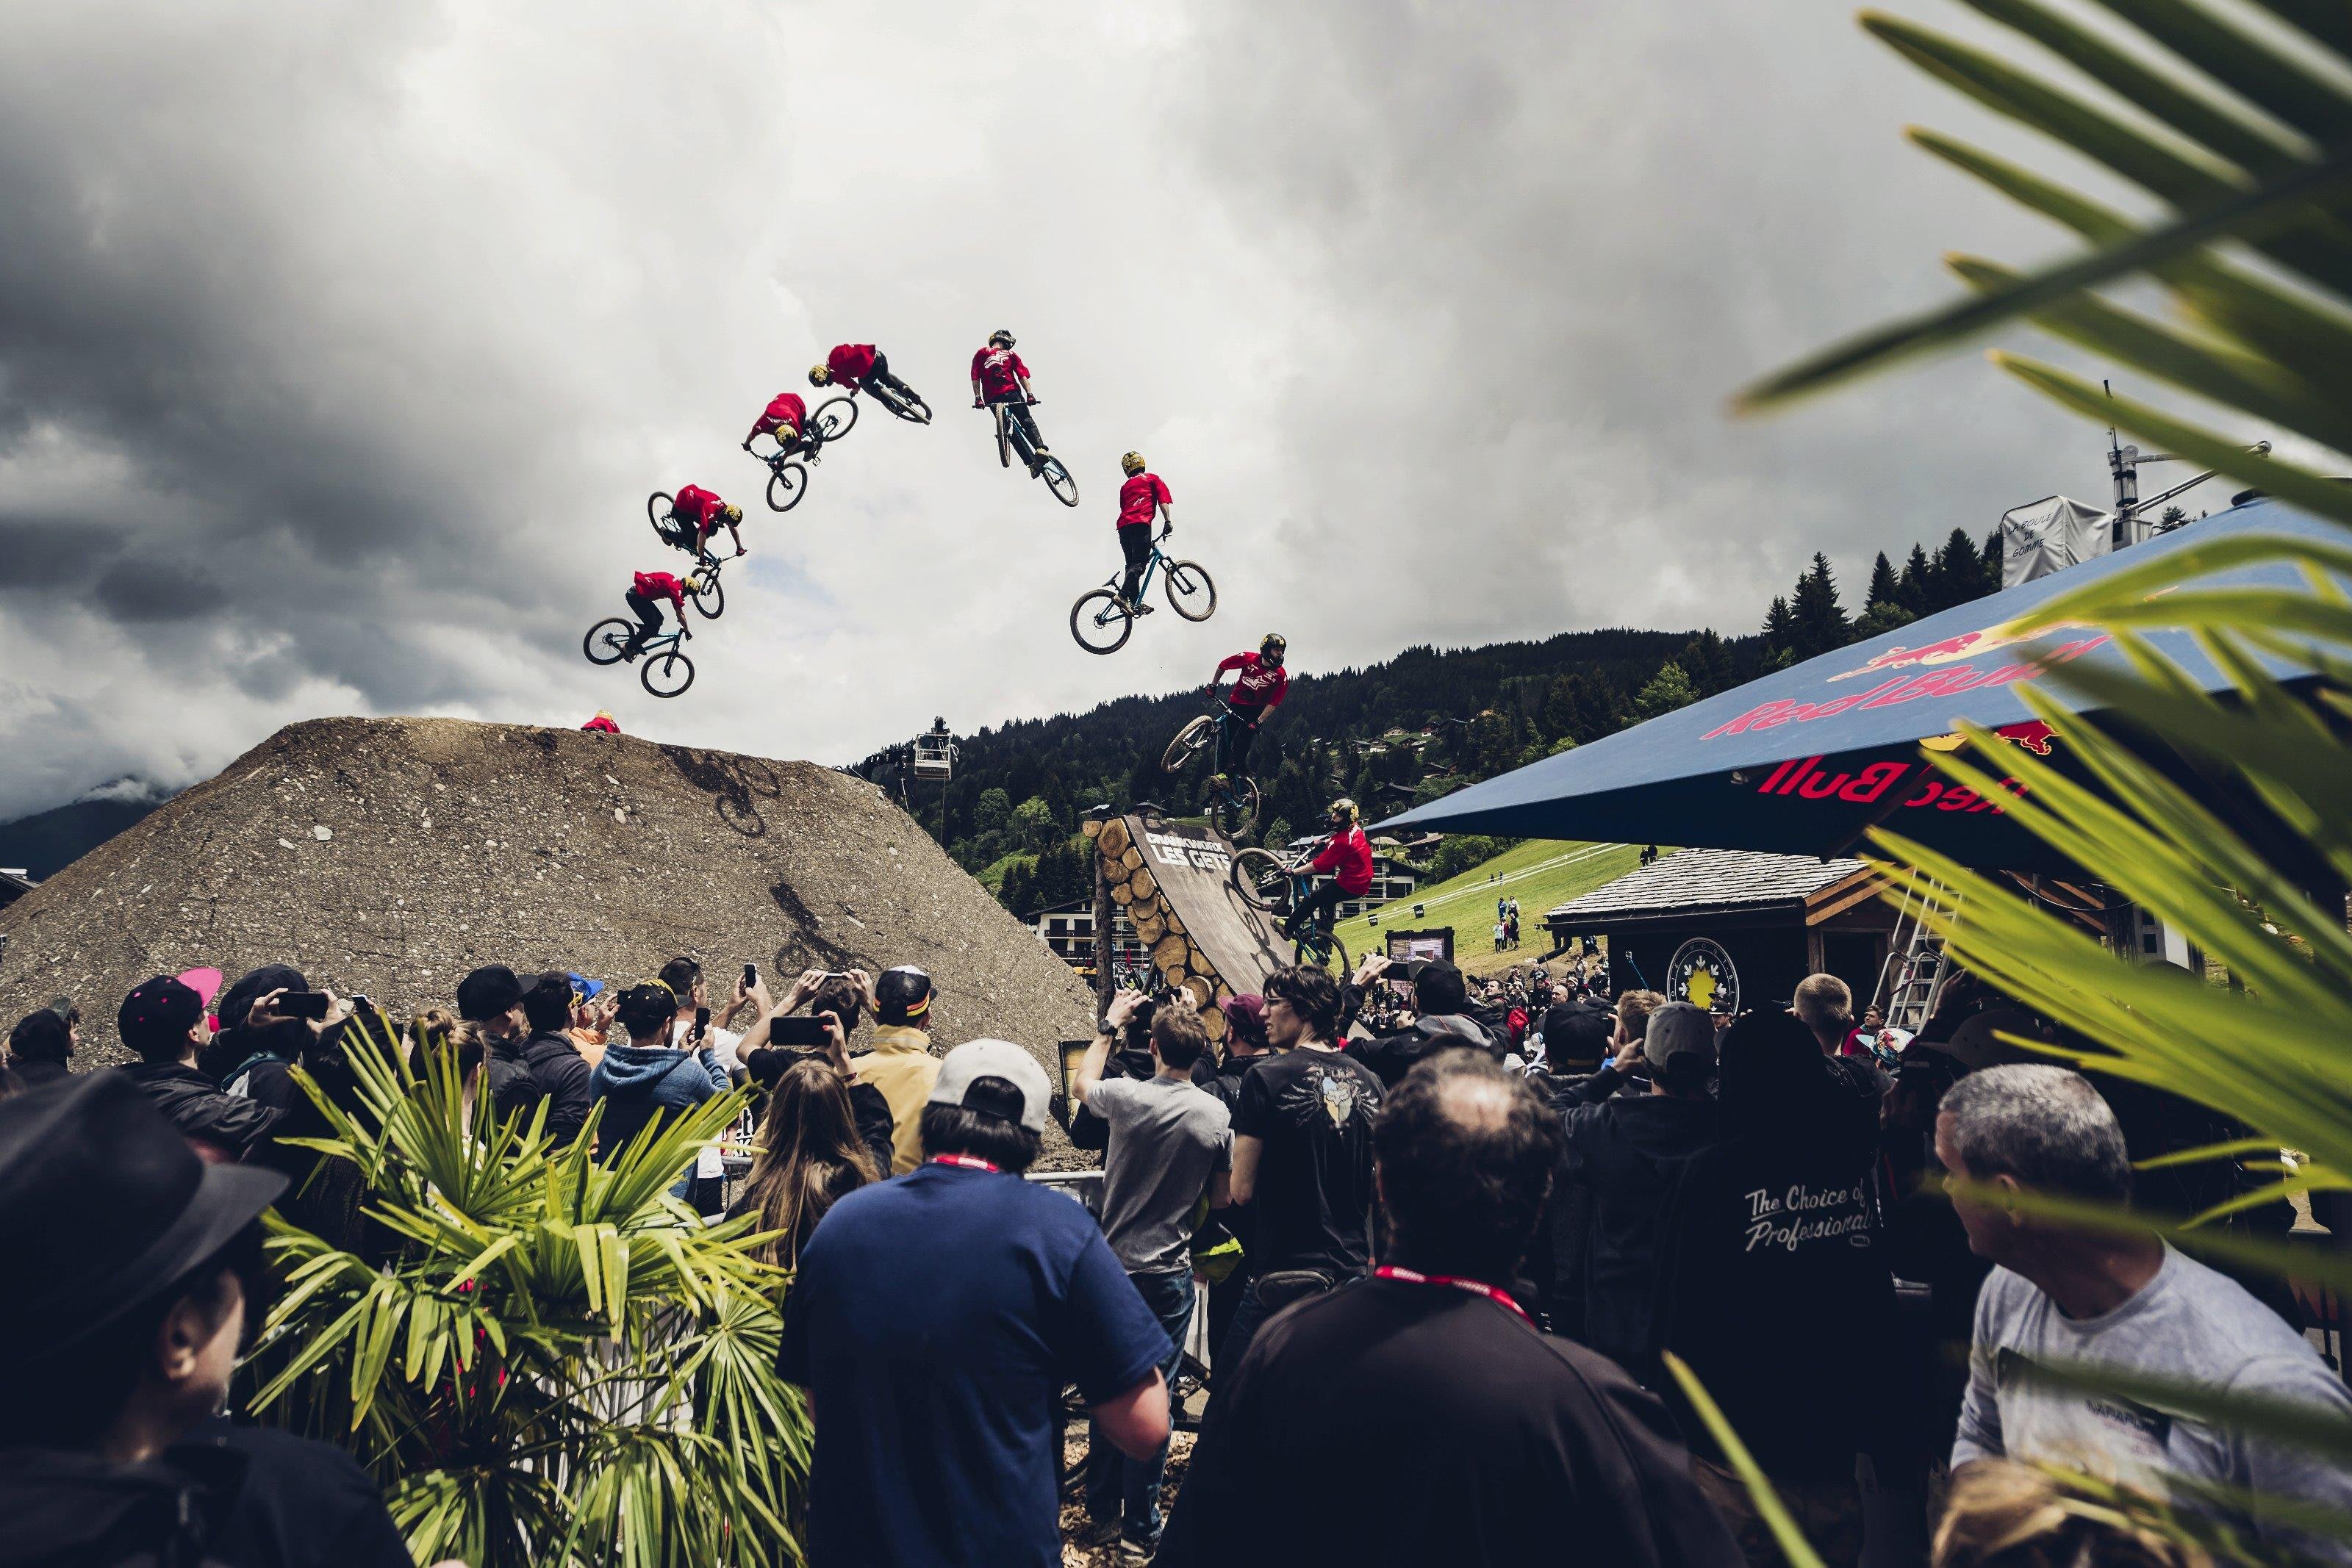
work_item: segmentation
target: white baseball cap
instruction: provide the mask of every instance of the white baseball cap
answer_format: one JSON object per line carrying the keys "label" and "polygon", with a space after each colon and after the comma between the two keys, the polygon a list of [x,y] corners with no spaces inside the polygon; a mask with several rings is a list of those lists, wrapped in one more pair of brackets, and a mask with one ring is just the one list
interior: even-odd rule
{"label": "white baseball cap", "polygon": [[[1045,1070],[1024,1048],[1003,1040],[982,1039],[963,1043],[948,1051],[929,1098],[929,1103],[956,1105],[1016,1121],[1026,1130],[1041,1134],[1045,1131],[1050,1087]],[[1018,1094],[1018,1104],[993,1085],[980,1082],[990,1078],[1009,1083]]]}

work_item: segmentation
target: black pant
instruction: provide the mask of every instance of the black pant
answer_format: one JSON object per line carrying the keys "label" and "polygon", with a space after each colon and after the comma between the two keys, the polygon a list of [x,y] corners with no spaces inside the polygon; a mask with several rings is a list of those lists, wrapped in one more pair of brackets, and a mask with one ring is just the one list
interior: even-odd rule
{"label": "black pant", "polygon": [[1263,716],[1263,709],[1234,708],[1225,721],[1226,727],[1224,768],[1230,776],[1246,776],[1249,757],[1253,742]]}
{"label": "black pant", "polygon": [[662,612],[656,602],[633,588],[625,593],[625,601],[641,622],[632,641],[641,645],[646,639],[658,632],[663,624]]}
{"label": "black pant", "polygon": [[1028,407],[1024,394],[1016,390],[989,397],[987,401],[991,406],[1004,405],[1008,421],[1014,428],[1014,444],[1019,448],[1024,439],[1027,446],[1021,453],[1025,462],[1033,462],[1036,454],[1045,449],[1034,419]]}
{"label": "black pant", "polygon": [[890,372],[886,355],[877,350],[875,354],[872,368],[860,382],[861,388],[870,391],[877,386],[892,392],[903,402],[916,398],[912,389]]}
{"label": "black pant", "polygon": [[1285,934],[1294,939],[1315,922],[1318,916],[1334,915],[1337,905],[1350,895],[1343,892],[1335,879],[1318,884],[1310,894],[1292,914],[1285,924]]}
{"label": "black pant", "polygon": [[1152,528],[1149,523],[1119,527],[1116,531],[1123,552],[1126,567],[1122,593],[1132,603],[1140,594],[1144,571],[1152,551]]}

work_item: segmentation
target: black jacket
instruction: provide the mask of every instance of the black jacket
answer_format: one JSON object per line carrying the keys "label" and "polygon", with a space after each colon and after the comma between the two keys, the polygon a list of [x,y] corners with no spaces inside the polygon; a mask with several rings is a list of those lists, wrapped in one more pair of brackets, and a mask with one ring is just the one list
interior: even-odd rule
{"label": "black jacket", "polygon": [[548,1101],[546,1128],[560,1148],[576,1141],[594,1100],[590,1088],[592,1069],[569,1037],[560,1032],[540,1031],[520,1043],[499,1042],[488,1054],[488,1078],[494,1109],[501,1118],[519,1117],[526,1123],[538,1101]]}
{"label": "black jacket", "polygon": [[1341,1049],[1373,1071],[1386,1087],[1394,1087],[1420,1061],[1440,1051],[1465,1047],[1484,1051],[1498,1061],[1505,1053],[1504,1038],[1467,1013],[1423,1016],[1406,1029],[1391,1035],[1368,1040],[1348,1040]]}
{"label": "black jacket", "polygon": [[857,1133],[875,1163],[880,1176],[887,1179],[890,1174],[894,1154],[895,1122],[888,1102],[879,1090],[871,1084],[852,1081],[845,1086]]}
{"label": "black jacket", "polygon": [[222,1568],[230,1561],[211,1550],[222,1531],[228,1505],[242,1478],[243,1461],[235,1455],[199,1459],[189,1465],[154,1461],[127,1466],[84,1454],[26,1448],[0,1451],[0,1568]]}
{"label": "black jacket", "polygon": [[1660,1095],[1620,1096],[1598,1103],[1571,1106],[1563,1115],[1566,1142],[1561,1178],[1589,1188],[1593,1201],[1586,1249],[1585,1343],[1646,1381],[1661,1216],[1685,1164],[1726,1136],[1726,1124],[1717,1103]]}
{"label": "black jacket", "polygon": [[70,1068],[65,1061],[44,1058],[13,1059],[8,1064],[28,1089],[62,1081],[70,1075]]}
{"label": "black jacket", "polygon": [[284,1113],[249,1099],[229,1096],[216,1088],[196,1069],[180,1064],[141,1061],[116,1069],[139,1084],[186,1139],[213,1147],[235,1161],[244,1159],[274,1135]]}

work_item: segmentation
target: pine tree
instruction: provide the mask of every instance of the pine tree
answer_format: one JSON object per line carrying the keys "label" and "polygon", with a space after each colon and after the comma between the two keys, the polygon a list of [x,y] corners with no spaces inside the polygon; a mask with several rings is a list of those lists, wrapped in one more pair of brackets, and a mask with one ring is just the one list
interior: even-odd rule
{"label": "pine tree", "polygon": [[1698,696],[1705,697],[1727,689],[1738,681],[1729,648],[1717,632],[1707,629],[1696,635],[1676,658]]}
{"label": "pine tree", "polygon": [[1834,580],[1825,555],[1816,551],[1811,567],[1797,582],[1790,607],[1792,627],[1792,649],[1799,659],[1814,656],[1843,645],[1850,638],[1849,620],[1838,599]]}
{"label": "pine tree", "polygon": [[1768,657],[1775,657],[1787,653],[1792,649],[1794,637],[1794,621],[1790,604],[1786,596],[1776,596],[1769,605],[1762,633]]}
{"label": "pine tree", "polygon": [[1935,609],[1941,610],[1980,597],[1985,592],[1981,556],[1965,530],[1955,528],[1936,557],[1933,578],[1934,591],[1931,601]]}
{"label": "pine tree", "polygon": [[1875,556],[1865,601],[1865,609],[1882,604],[1900,604],[1900,589],[1895,572],[1885,552],[1881,551]]}
{"label": "pine tree", "polygon": [[1922,546],[1915,542],[1897,580],[1896,601],[1915,617],[1929,612],[1936,571]]}
{"label": "pine tree", "polygon": [[1996,528],[1988,534],[1982,551],[1983,578],[1986,593],[1998,592],[2003,585],[2005,550],[2000,528]]}
{"label": "pine tree", "polygon": [[1676,661],[1666,661],[1636,695],[1633,704],[1633,716],[1637,722],[1674,711],[1697,700],[1698,694],[1687,674]]}

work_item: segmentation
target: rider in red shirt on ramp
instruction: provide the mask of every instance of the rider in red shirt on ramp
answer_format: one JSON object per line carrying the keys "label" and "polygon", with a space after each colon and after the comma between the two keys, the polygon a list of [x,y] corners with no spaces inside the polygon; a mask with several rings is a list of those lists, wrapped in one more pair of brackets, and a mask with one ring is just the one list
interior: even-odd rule
{"label": "rider in red shirt on ramp", "polygon": [[690,548],[698,551],[707,549],[709,539],[718,527],[724,525],[731,536],[738,558],[744,553],[738,528],[742,518],[741,507],[724,502],[720,497],[694,484],[683,485],[673,499],[673,516],[695,528],[698,534]]}
{"label": "rider in red shirt on ramp", "polygon": [[612,715],[607,710],[599,710],[581,727],[583,731],[614,735],[622,733]]}
{"label": "rider in red shirt on ramp", "polygon": [[1031,450],[1029,465],[1033,476],[1037,469],[1035,458],[1048,453],[1029,406],[1037,402],[1029,386],[1030,371],[1013,350],[1014,338],[1007,329],[992,332],[986,345],[975,353],[971,368],[976,408],[1005,404],[1008,417],[1023,431]]}
{"label": "rider in red shirt on ramp", "polygon": [[1139,603],[1140,582],[1152,549],[1152,526],[1156,519],[1166,519],[1172,534],[1171,496],[1165,483],[1148,470],[1144,457],[1132,450],[1122,456],[1121,466],[1127,476],[1119,493],[1119,508],[1116,528],[1127,567],[1121,595],[1131,614],[1150,613],[1149,607]]}
{"label": "rider in red shirt on ramp", "polygon": [[862,389],[885,388],[905,402],[920,402],[914,390],[890,371],[887,357],[873,344],[839,344],[831,350],[824,363],[811,368],[808,378],[813,387],[841,386],[854,393]]}
{"label": "rider in red shirt on ramp", "polygon": [[1311,863],[1312,870],[1332,873],[1332,880],[1321,883],[1292,912],[1285,925],[1285,936],[1292,940],[1313,921],[1336,910],[1340,901],[1366,896],[1372,880],[1373,863],[1369,841],[1360,823],[1358,809],[1352,799],[1343,797],[1332,803],[1328,820],[1332,834]]}
{"label": "rider in red shirt on ramp", "polygon": [[658,632],[664,623],[657,601],[667,599],[683,625],[688,586],[683,580],[668,572],[635,572],[632,588],[625,593],[625,601],[640,623],[632,636],[626,652],[632,657],[641,652],[646,640]]}
{"label": "rider in red shirt on ramp", "polygon": [[1279,633],[1268,632],[1256,653],[1242,652],[1222,660],[1205,690],[1208,695],[1216,695],[1221,677],[1228,672],[1240,671],[1225,700],[1232,711],[1226,741],[1225,756],[1227,773],[1246,775],[1248,755],[1256,732],[1265,716],[1285,699],[1288,679],[1285,665],[1287,641]]}
{"label": "rider in red shirt on ramp", "polygon": [[773,435],[781,452],[790,452],[796,446],[807,417],[806,403],[797,393],[780,392],[767,405],[761,416],[755,423],[742,445],[743,450],[750,453],[752,441],[762,434]]}

